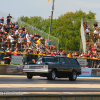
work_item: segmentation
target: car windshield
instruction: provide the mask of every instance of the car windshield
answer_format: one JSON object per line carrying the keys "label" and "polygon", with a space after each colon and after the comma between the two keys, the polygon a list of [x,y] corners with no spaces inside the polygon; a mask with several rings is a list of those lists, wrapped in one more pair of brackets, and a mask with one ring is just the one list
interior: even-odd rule
{"label": "car windshield", "polygon": [[52,57],[50,58],[49,56],[48,58],[44,58],[44,62],[48,63],[46,62],[52,62],[59,63],[59,59],[57,58]]}
{"label": "car windshield", "polygon": [[59,63],[59,58],[49,57],[45,57],[43,58],[39,58],[37,62],[35,63],[37,64],[41,64],[42,62],[49,63],[50,62],[55,63]]}
{"label": "car windshield", "polygon": [[39,58],[36,63],[37,64],[41,64],[42,62],[42,58]]}

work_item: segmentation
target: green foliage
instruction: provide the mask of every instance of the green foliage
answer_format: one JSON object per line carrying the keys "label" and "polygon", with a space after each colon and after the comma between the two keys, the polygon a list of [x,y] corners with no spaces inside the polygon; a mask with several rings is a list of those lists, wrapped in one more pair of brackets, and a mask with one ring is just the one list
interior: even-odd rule
{"label": "green foliage", "polygon": [[[53,19],[52,22],[52,26],[51,35],[52,35],[60,39],[59,49],[60,48],[61,48],[65,50],[79,50],[80,46],[80,34],[81,20],[82,18],[87,19],[95,19],[95,13],[94,13],[90,11],[89,12],[88,14],[87,14],[81,10],[74,12],[68,12],[65,14],[58,17],[58,19]],[[41,17],[36,16],[28,18],[26,15],[26,17],[22,16],[20,19],[23,21],[28,23],[29,24],[34,26],[47,33],[49,33],[50,23],[50,18],[46,19],[44,19]]]}

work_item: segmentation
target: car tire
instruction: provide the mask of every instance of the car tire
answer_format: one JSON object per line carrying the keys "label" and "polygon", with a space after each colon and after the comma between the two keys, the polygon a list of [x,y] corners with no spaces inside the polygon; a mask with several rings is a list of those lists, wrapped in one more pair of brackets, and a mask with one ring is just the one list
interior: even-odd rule
{"label": "car tire", "polygon": [[47,79],[50,80],[55,80],[56,76],[56,71],[54,70],[52,70],[49,75],[48,77],[47,75]]}
{"label": "car tire", "polygon": [[69,77],[70,82],[71,81],[75,81],[77,79],[77,75],[76,71],[73,71]]}
{"label": "car tire", "polygon": [[31,74],[27,73],[27,77],[28,79],[32,79],[33,76]]}

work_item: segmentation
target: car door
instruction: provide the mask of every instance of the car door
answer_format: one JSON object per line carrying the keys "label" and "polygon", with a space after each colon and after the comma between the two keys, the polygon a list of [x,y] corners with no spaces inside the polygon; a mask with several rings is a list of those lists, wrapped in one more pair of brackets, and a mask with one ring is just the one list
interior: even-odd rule
{"label": "car door", "polygon": [[73,68],[73,69],[77,70],[77,72],[81,70],[79,69],[81,69],[79,64],[76,59],[70,58],[71,65]]}
{"label": "car door", "polygon": [[59,66],[57,67],[58,71],[58,72],[62,77],[62,73],[63,75],[66,69],[65,66],[65,57],[60,57],[59,60]]}
{"label": "car door", "polygon": [[73,68],[73,66],[72,66],[70,61],[69,58],[65,57],[65,68],[67,73],[71,72]]}

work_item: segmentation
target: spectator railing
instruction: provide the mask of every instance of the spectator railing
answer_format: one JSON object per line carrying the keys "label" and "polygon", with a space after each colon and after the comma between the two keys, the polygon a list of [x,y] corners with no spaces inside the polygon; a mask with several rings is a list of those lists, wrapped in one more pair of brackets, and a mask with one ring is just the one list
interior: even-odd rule
{"label": "spectator railing", "polygon": [[[45,54],[38,54],[32,53],[32,54],[20,52],[21,53],[17,53],[11,52],[12,60],[11,59],[11,64],[23,64],[24,61],[24,64],[33,63],[33,59],[37,60],[39,56],[47,56],[45,55],[50,56],[50,53],[49,55]],[[100,68],[100,58],[96,58],[95,60],[95,58],[83,57],[73,56],[73,58],[77,58],[78,61],[81,66],[82,67],[95,68]],[[1,55],[7,53],[5,52],[0,52],[0,58],[2,62],[3,60],[3,56]],[[16,54],[18,55],[13,55]]]}

